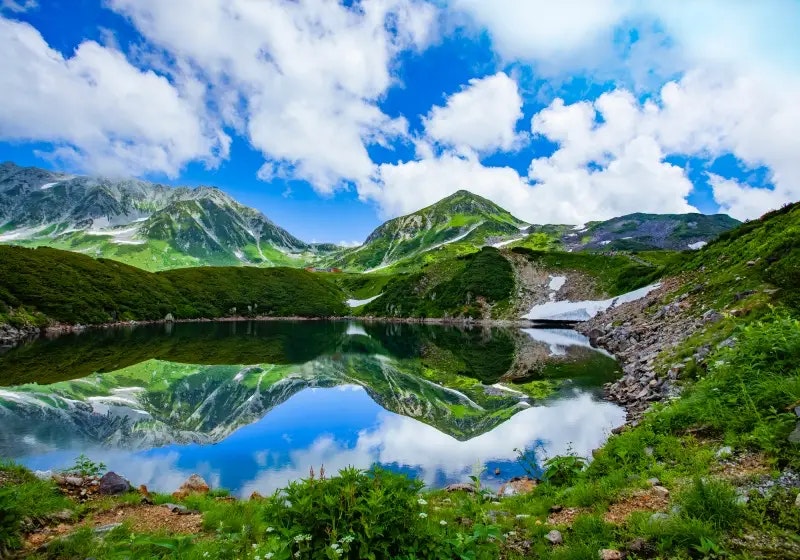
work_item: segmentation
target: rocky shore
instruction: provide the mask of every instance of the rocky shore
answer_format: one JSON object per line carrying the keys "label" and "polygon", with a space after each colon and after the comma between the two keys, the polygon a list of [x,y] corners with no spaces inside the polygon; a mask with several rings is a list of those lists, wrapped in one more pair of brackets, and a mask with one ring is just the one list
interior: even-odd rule
{"label": "rocky shore", "polygon": [[13,345],[28,339],[34,338],[40,335],[41,331],[39,328],[31,326],[15,327],[8,324],[0,324],[0,347]]}
{"label": "rocky shore", "polygon": [[[665,365],[657,360],[663,351],[677,346],[705,325],[722,317],[718,312],[708,312],[698,318],[693,311],[692,290],[679,296],[672,296],[684,283],[681,278],[671,278],[664,281],[661,287],[641,299],[614,307],[577,326],[576,330],[586,335],[594,346],[602,348],[613,354],[619,361],[624,373],[620,379],[605,386],[604,391],[606,398],[623,406],[627,410],[629,423],[636,424],[643,414],[653,403],[678,396],[679,389],[675,383],[690,357],[678,363]],[[694,359],[703,360],[710,352],[710,347],[697,349]]]}

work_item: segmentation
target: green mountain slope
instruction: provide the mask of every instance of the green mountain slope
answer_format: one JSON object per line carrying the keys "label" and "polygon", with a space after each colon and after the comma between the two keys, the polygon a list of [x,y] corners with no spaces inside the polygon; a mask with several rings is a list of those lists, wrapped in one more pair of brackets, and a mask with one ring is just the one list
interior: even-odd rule
{"label": "green mountain slope", "polygon": [[304,243],[273,223],[259,212],[240,204],[219,189],[207,187],[189,188],[174,188],[137,180],[118,180],[96,177],[71,176],[5,163],[0,166],[0,241],[30,246],[48,246],[110,258],[153,271],[187,266],[218,265],[301,266],[321,253],[329,252],[332,248]]}
{"label": "green mountain slope", "polygon": [[520,229],[528,226],[492,201],[462,190],[432,205],[412,214],[389,220],[371,233],[362,246],[345,252],[334,261],[334,266],[354,270],[365,270],[386,268],[399,261],[413,257],[419,261],[429,262],[444,254],[450,256],[462,250],[466,252],[474,251],[476,247],[492,243],[510,236],[520,236]]}
{"label": "green mountain slope", "polygon": [[0,245],[0,323],[14,322],[14,315],[23,312],[41,314],[40,323],[50,320],[75,324],[100,323],[119,320],[158,320],[170,313],[176,318],[209,318],[233,315],[314,316],[328,316],[345,314],[344,295],[334,284],[311,272],[281,267],[265,269],[250,267],[203,267],[151,273],[111,260],[90,258],[84,255],[47,248],[30,249]]}

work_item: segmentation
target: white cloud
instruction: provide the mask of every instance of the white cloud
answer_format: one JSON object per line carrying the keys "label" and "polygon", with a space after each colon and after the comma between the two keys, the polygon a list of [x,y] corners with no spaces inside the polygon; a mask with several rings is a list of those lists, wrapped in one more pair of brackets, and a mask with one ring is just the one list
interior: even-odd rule
{"label": "white cloud", "polygon": [[516,131],[516,123],[523,117],[522,108],[523,102],[518,90],[517,83],[503,71],[494,75],[479,79],[473,79],[460,91],[450,96],[444,107],[435,106],[424,120],[425,134],[432,140],[460,149],[466,148],[483,152],[493,152],[499,150],[511,150],[518,138]]}
{"label": "white cloud", "polygon": [[3,55],[0,65],[0,89],[4,92],[0,110],[0,137],[5,140],[26,140],[52,142],[55,146],[52,156],[69,162],[75,166],[113,174],[141,173],[155,171],[174,176],[187,162],[198,159],[213,163],[218,156],[226,157],[229,138],[197,114],[195,106],[169,81],[151,71],[142,71],[131,65],[122,54],[91,41],[81,43],[71,57],[65,57],[49,47],[37,30],[27,24],[0,18],[0,51]]}
{"label": "white cloud", "polygon": [[709,180],[715,201],[720,205],[721,211],[741,220],[757,217],[783,204],[791,202],[793,200],[783,198],[780,194],[771,189],[750,187],[732,179],[726,179],[714,174],[709,174]]}
{"label": "white cloud", "polygon": [[450,0],[451,8],[468,14],[489,31],[496,49],[506,58],[535,59],[542,60],[571,58],[576,52],[585,53],[596,48],[601,41],[610,42],[612,29],[626,14],[632,3],[626,0],[564,0],[557,2],[545,0],[496,0],[489,2],[482,0]]}
{"label": "white cloud", "polygon": [[368,178],[373,168],[367,149],[371,144],[385,144],[408,133],[406,119],[389,117],[380,110],[378,102],[393,83],[392,68],[398,52],[426,45],[435,13],[433,6],[417,0],[364,0],[355,7],[347,7],[334,0],[278,0],[270,2],[247,0],[180,0],[169,2],[158,0],[111,0],[110,6],[129,17],[142,33],[180,62],[180,72],[190,71],[209,84],[210,101],[219,107],[228,124],[239,128],[267,160],[260,177],[288,176],[308,180],[319,192],[332,192],[344,181]]}
{"label": "white cloud", "polygon": [[38,0],[3,0],[0,3],[0,10],[7,10],[14,13],[23,13],[39,7]]}

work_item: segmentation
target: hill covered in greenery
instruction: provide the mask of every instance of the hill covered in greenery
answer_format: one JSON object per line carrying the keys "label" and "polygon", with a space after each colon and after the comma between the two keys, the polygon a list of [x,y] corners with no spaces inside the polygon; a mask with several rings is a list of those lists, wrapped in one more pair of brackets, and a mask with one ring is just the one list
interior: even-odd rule
{"label": "hill covered in greenery", "polygon": [[237,315],[325,317],[345,314],[344,295],[340,289],[317,274],[291,268],[205,267],[151,273],[115,261],[47,248],[30,249],[10,246],[0,246],[0,322],[15,322],[31,319],[41,326],[49,320],[74,324],[90,324],[131,320],[159,320],[170,314],[177,319],[212,318]]}

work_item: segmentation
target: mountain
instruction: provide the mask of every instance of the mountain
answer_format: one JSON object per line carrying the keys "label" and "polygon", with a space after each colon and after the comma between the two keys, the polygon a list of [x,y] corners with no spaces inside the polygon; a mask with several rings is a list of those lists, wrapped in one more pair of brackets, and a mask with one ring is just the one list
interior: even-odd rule
{"label": "mountain", "polygon": [[460,190],[430,206],[411,214],[387,221],[371,233],[362,246],[345,252],[334,261],[335,266],[356,270],[374,270],[386,268],[399,261],[411,257],[425,262],[446,255],[459,254],[459,246],[465,247],[467,252],[472,252],[474,248],[513,236],[520,237],[520,231],[529,226],[491,201],[464,190]]}
{"label": "mountain", "polygon": [[[560,244],[562,248],[571,251],[587,250],[594,251],[600,250],[607,251],[675,250],[698,249],[722,233],[738,226],[740,222],[724,214],[708,215],[695,213],[685,214],[653,214],[635,213],[605,221],[593,222],[577,227],[561,226],[567,229],[561,233]],[[544,230],[549,226],[532,226],[529,231],[535,234]]]}
{"label": "mountain", "polygon": [[336,267],[355,272],[385,269],[416,270],[429,263],[474,252],[485,246],[555,251],[603,251],[680,250],[697,248],[740,223],[728,216],[695,214],[673,215],[635,214],[579,226],[561,225],[529,225],[486,198],[462,190],[412,214],[391,219],[373,231],[359,248],[346,249],[329,244],[310,244],[297,239],[256,210],[245,206],[214,187],[171,187],[140,180],[77,176],[7,163],[0,165],[0,242],[33,247],[42,245],[116,260],[150,271],[197,266],[301,266]]}
{"label": "mountain", "polygon": [[119,180],[100,177],[75,176],[5,163],[0,166],[0,242],[34,246],[44,245],[116,259],[149,270],[204,265],[301,265],[318,254],[332,248],[306,244],[272,222],[260,212],[240,204],[219,189],[208,187],[171,187],[139,180]]}
{"label": "mountain", "polygon": [[541,225],[528,225],[491,201],[461,189],[454,194],[420,211],[388,221],[372,232],[363,245],[334,255],[330,262],[335,266],[354,271],[372,271],[393,267],[397,269],[416,269],[435,260],[471,253],[485,246],[502,247],[520,247],[548,251],[611,251],[682,250],[699,248],[720,234],[737,226],[740,222],[726,215],[680,214],[632,214],[605,221],[597,221],[576,226],[555,224]]}

